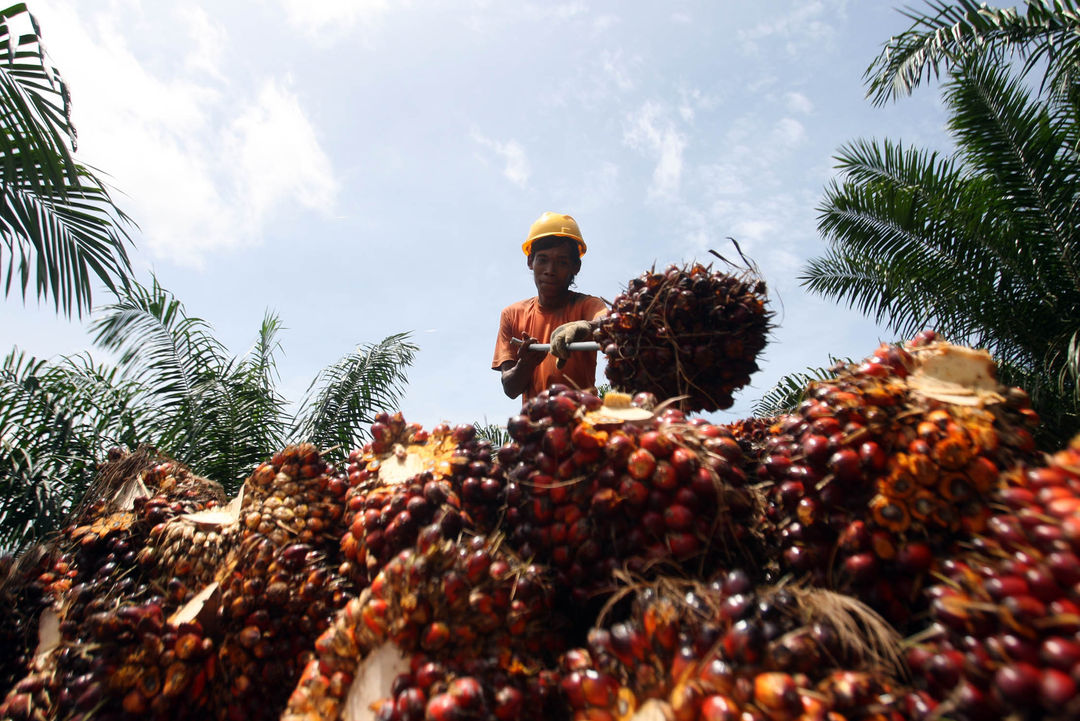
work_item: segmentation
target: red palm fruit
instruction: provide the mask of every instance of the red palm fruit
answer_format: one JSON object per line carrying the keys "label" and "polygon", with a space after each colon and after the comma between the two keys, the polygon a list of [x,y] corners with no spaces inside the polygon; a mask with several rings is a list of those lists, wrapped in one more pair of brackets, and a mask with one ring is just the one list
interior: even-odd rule
{"label": "red palm fruit", "polygon": [[466,717],[460,702],[448,693],[440,693],[431,697],[428,702],[425,709],[425,721],[457,721]]}
{"label": "red palm fruit", "polygon": [[677,683],[668,695],[668,701],[674,721],[695,721],[698,717],[701,703],[704,695],[700,688],[691,683]]}
{"label": "red palm fruit", "polygon": [[754,702],[770,713],[795,714],[802,710],[802,702],[795,681],[789,674],[776,672],[765,672],[757,675],[754,679]]}
{"label": "red palm fruit", "polygon": [[1028,663],[1020,662],[999,667],[995,674],[993,686],[997,695],[1008,704],[1014,707],[1023,707],[1038,694],[1040,685],[1040,674],[1037,667]]}
{"label": "red palm fruit", "polygon": [[930,569],[934,561],[934,554],[929,545],[923,542],[907,542],[898,547],[895,560],[898,566],[902,571],[909,573],[923,573]]}
{"label": "red palm fruit", "polygon": [[664,522],[668,529],[675,531],[683,531],[688,529],[692,526],[694,518],[694,514],[692,510],[684,505],[675,504],[669,506],[664,510],[663,515]]}
{"label": "red palm fruit", "polygon": [[665,491],[675,491],[679,486],[679,478],[673,466],[667,460],[660,460],[656,462],[654,471],[650,479],[653,487]]}
{"label": "red palm fruit", "polygon": [[525,703],[525,696],[522,691],[512,686],[503,686],[496,691],[492,710],[495,717],[498,721],[514,721],[520,717]]}
{"label": "red palm fruit", "polygon": [[643,448],[638,448],[630,454],[627,460],[627,469],[631,476],[639,480],[644,480],[650,478],[653,474],[656,468],[656,459],[649,451]]}
{"label": "red palm fruit", "polygon": [[700,709],[702,721],[737,721],[742,718],[741,706],[729,696],[721,694],[711,694],[704,699]]}
{"label": "red palm fruit", "polygon": [[1077,696],[1077,683],[1069,674],[1054,668],[1042,669],[1039,681],[1038,698],[1044,708],[1049,712],[1054,712],[1072,705]]}

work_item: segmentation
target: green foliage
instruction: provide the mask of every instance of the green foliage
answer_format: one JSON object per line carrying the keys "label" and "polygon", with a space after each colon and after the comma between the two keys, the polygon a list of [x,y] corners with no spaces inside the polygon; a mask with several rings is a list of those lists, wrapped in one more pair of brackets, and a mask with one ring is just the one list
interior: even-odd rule
{"label": "green foliage", "polygon": [[478,438],[490,442],[494,451],[496,451],[504,445],[510,442],[511,439],[505,425],[491,424],[484,424],[477,422],[473,424],[476,429]]}
{"label": "green foliage", "polygon": [[378,344],[361,347],[322,371],[312,383],[296,420],[293,436],[311,441],[323,448],[336,447],[343,459],[348,451],[361,445],[376,412],[380,410],[395,408],[404,392],[406,383],[405,369],[412,363],[418,348],[407,341],[408,334],[396,334],[388,337]]}
{"label": "green foliage", "polygon": [[[808,289],[858,309],[906,338],[932,327],[951,341],[988,349],[998,362],[1001,381],[1025,388],[1046,424],[1046,442],[1062,444],[1080,429],[1080,366],[1076,340],[1080,331],[1080,220],[1077,201],[1080,137],[1080,108],[1072,91],[1036,94],[1021,77],[1038,59],[1047,59],[1047,78],[1060,89],[1069,84],[1076,38],[1061,36],[1080,29],[1072,3],[1029,3],[1026,17],[963,3],[933,3],[937,17],[918,17],[913,30],[892,40],[873,68],[870,90],[885,98],[914,88],[921,73],[937,73],[941,63],[949,72],[943,91],[957,150],[949,157],[887,141],[855,141],[842,147],[837,157],[841,177],[829,185],[819,209],[819,229],[830,245],[825,254],[808,262],[800,279]],[[1028,61],[1018,74],[1002,61],[1004,49],[1015,50]]]}
{"label": "green foliage", "polygon": [[927,3],[930,12],[900,11],[913,22],[907,31],[891,38],[865,72],[869,96],[877,106],[908,94],[924,80],[938,78],[943,69],[948,74],[974,57],[1001,67],[1013,53],[1024,62],[1019,72],[1024,76],[1036,68],[1044,68],[1043,85],[1057,95],[1067,95],[1076,89],[1080,64],[1080,14],[1077,3],[1067,0],[1027,0],[1023,15],[1014,8],[994,8],[973,0],[954,0],[948,3],[934,0]]}
{"label": "green foliage", "polygon": [[[113,204],[105,185],[72,157],[76,136],[70,117],[70,97],[56,69],[47,63],[37,23],[22,3],[0,10],[0,270],[3,274],[4,296],[18,286],[25,303],[32,276],[37,298],[52,298],[57,312],[81,314],[91,309],[91,287],[95,278],[111,290],[127,283],[131,267],[127,254],[129,218]],[[20,32],[20,26],[30,24],[30,32]]]}
{"label": "green foliage", "polygon": [[94,474],[94,461],[103,459],[110,448],[150,445],[234,493],[253,467],[287,444],[309,441],[329,450],[330,459],[338,461],[364,442],[375,413],[396,408],[407,384],[406,372],[418,349],[402,334],[392,335],[375,345],[363,346],[317,375],[294,416],[275,386],[280,321],[268,312],[252,348],[241,357],[230,356],[204,320],[187,315],[182,304],[155,281],[149,289],[134,283],[91,324],[97,346],[116,354],[116,367],[96,365],[87,354],[49,363],[12,351],[0,369],[0,548],[18,548],[54,530],[85,491]]}
{"label": "green foliage", "polygon": [[[832,370],[824,368],[809,368],[805,371],[792,373],[780,378],[772,388],[761,398],[754,402],[751,411],[753,416],[761,418],[769,418],[794,412],[805,397],[805,390],[812,381],[831,379],[836,376]],[[830,356],[831,368],[842,362]]]}
{"label": "green foliage", "polygon": [[52,365],[13,349],[0,366],[0,548],[17,548],[57,527],[92,480],[96,462],[110,446],[135,444],[140,411],[132,403],[138,391],[135,385],[121,378],[117,370],[95,365],[88,355],[72,356]]}

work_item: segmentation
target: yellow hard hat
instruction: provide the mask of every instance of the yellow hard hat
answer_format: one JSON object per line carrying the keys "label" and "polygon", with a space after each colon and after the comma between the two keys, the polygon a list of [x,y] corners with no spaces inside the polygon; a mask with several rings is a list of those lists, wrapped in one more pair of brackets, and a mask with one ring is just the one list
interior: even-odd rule
{"label": "yellow hard hat", "polygon": [[574,218],[568,215],[550,212],[545,212],[531,225],[527,239],[522,247],[525,254],[529,255],[534,241],[540,238],[548,236],[556,236],[572,238],[577,241],[579,257],[584,255],[587,248],[577,223]]}

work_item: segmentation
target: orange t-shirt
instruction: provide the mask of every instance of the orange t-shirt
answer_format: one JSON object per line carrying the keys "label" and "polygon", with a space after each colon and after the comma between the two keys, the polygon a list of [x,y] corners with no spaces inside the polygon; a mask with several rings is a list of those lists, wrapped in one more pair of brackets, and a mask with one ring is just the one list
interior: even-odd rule
{"label": "orange t-shirt", "polygon": [[[606,313],[607,307],[604,301],[597,297],[575,293],[568,304],[554,311],[545,311],[540,307],[537,296],[511,304],[502,310],[492,366],[496,371],[505,361],[517,361],[517,347],[511,343],[511,338],[520,338],[527,334],[543,343],[549,343],[552,330],[565,323],[581,320],[592,320]],[[536,368],[523,396],[523,403],[553,383],[562,383],[572,388],[589,389],[594,388],[597,362],[596,352],[572,352],[563,369],[556,368],[557,359],[549,354]]]}

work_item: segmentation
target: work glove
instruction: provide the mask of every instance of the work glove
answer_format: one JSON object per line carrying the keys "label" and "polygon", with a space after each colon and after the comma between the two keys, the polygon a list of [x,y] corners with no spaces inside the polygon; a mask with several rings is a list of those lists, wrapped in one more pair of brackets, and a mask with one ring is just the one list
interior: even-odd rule
{"label": "work glove", "polygon": [[590,340],[592,336],[592,325],[587,321],[582,320],[566,323],[555,328],[552,332],[550,340],[550,353],[559,359],[556,364],[559,369],[564,367],[571,352],[568,347],[570,343]]}

